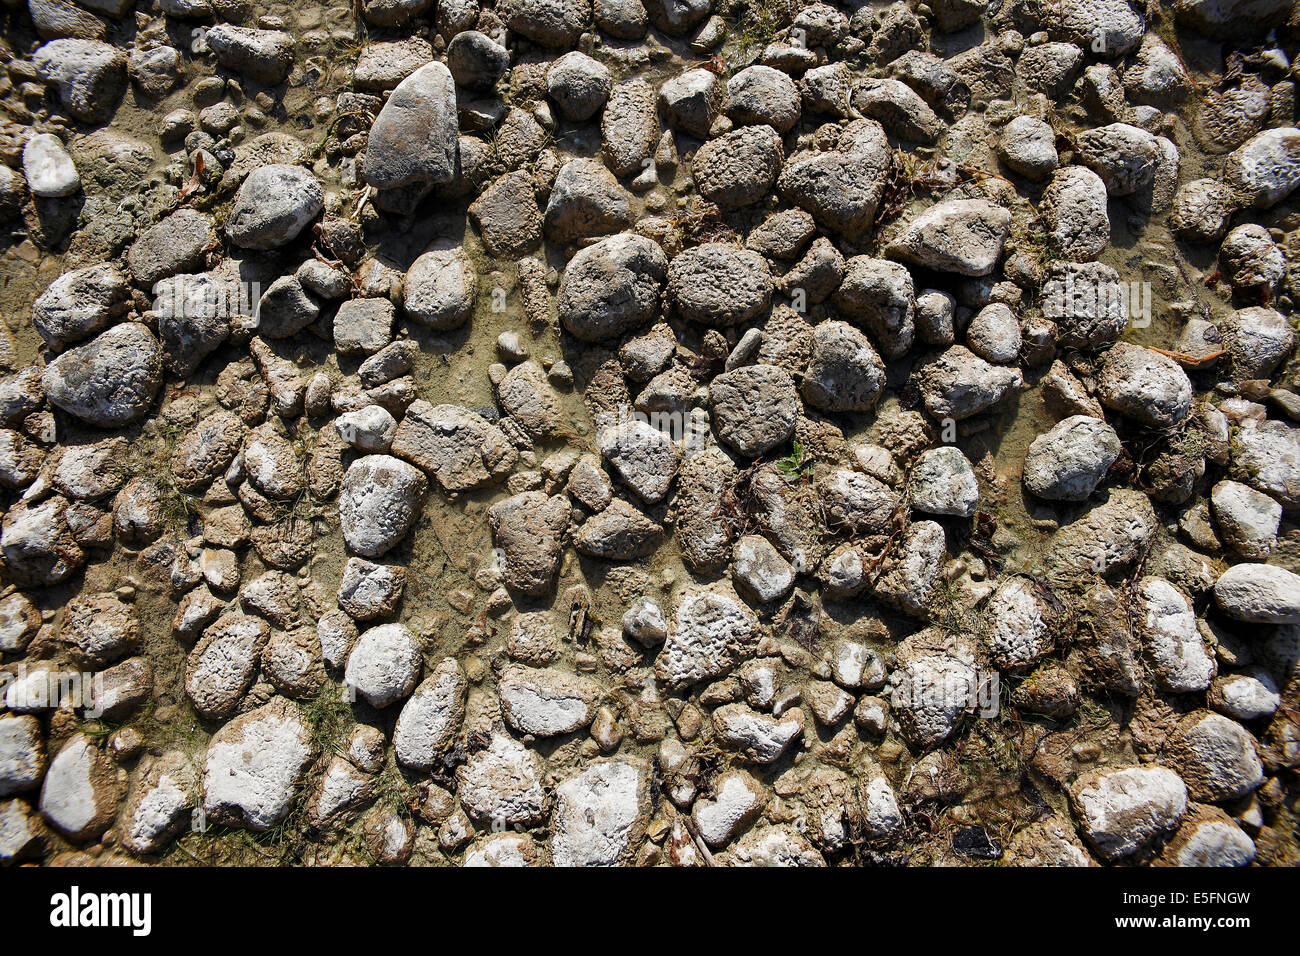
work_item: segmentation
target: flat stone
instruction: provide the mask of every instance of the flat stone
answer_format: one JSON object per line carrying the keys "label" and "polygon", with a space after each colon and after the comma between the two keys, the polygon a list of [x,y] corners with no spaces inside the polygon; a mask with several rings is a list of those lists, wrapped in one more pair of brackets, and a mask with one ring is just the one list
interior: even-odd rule
{"label": "flat stone", "polygon": [[557,670],[514,667],[503,673],[498,683],[502,713],[508,725],[519,733],[542,737],[548,737],[571,733],[587,726],[595,716],[595,705],[603,695],[603,688],[591,679]]}
{"label": "flat stone", "polygon": [[394,752],[400,764],[413,770],[427,772],[436,766],[439,758],[452,744],[464,717],[468,684],[461,668],[454,658],[445,658],[416,689],[401,710],[393,735]]}
{"label": "flat stone", "polygon": [[344,685],[353,690],[376,708],[384,708],[409,696],[414,689],[419,676],[421,659],[416,639],[406,627],[400,624],[384,624],[364,631],[349,655],[344,675]]}
{"label": "flat stone", "polygon": [[555,808],[552,819],[551,853],[554,866],[611,866],[630,863],[644,836],[652,812],[650,791],[651,769],[645,761],[631,757],[595,761],[557,786]]}
{"label": "flat stone", "polygon": [[303,776],[312,755],[311,732],[298,707],[283,698],[278,698],[224,725],[210,740],[205,760],[204,789],[204,809],[209,820],[262,832],[280,823],[292,811]]}
{"label": "flat stone", "polygon": [[41,789],[40,808],[45,818],[68,839],[78,842],[88,841],[102,834],[111,826],[117,810],[118,788],[114,769],[102,752],[84,734],[76,734],[65,743],[59,752],[51,761]]}
{"label": "flat stone", "polygon": [[1131,855],[1154,838],[1173,829],[1187,810],[1187,787],[1175,771],[1156,765],[1091,770],[1073,784],[1069,791],[1070,800],[1087,839],[1105,859],[1112,860]]}

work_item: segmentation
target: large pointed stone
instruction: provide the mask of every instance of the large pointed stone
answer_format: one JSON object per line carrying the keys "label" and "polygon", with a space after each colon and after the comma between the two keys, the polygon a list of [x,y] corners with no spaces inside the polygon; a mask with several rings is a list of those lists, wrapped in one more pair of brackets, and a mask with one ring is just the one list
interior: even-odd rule
{"label": "large pointed stone", "polygon": [[457,106],[454,81],[446,66],[434,61],[411,74],[393,91],[370,130],[364,164],[367,182],[379,189],[392,189],[417,183],[450,183],[456,175],[458,144]]}

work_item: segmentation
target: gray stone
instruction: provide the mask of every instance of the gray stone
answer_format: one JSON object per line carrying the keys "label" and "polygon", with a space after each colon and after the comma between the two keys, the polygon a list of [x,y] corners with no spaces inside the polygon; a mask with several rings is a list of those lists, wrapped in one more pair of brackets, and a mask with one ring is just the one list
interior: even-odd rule
{"label": "gray stone", "polygon": [[725,113],[738,125],[765,124],[782,133],[788,132],[799,119],[801,108],[799,91],[787,74],[767,66],[756,65],[740,70],[726,82]]}
{"label": "gray stone", "polygon": [[786,260],[796,259],[816,233],[816,225],[811,215],[801,209],[795,208],[774,213],[749,231],[744,246],[770,258]]}
{"label": "gray stone", "polygon": [[182,378],[189,377],[208,356],[222,345],[230,335],[232,318],[253,310],[254,303],[242,306],[246,292],[233,282],[212,273],[200,274],[182,274],[164,279],[155,285],[153,309],[158,325],[158,333],[163,351],[163,366],[169,373]]}
{"label": "gray stone", "polygon": [[262,296],[257,306],[257,334],[266,339],[288,338],[295,335],[317,320],[320,309],[313,299],[309,296],[296,276],[290,275],[276,279]]}
{"label": "gray stone", "polygon": [[783,824],[756,828],[742,836],[730,850],[720,858],[724,861],[724,865],[742,867],[825,867],[826,862],[819,852],[804,836],[791,826]]}
{"label": "gray stone", "polygon": [[768,265],[760,254],[721,243],[705,243],[682,252],[672,259],[668,268],[668,295],[680,315],[687,320],[713,327],[729,327],[758,317],[770,307],[773,284]]}
{"label": "gray stone", "polygon": [[665,498],[676,474],[681,453],[669,435],[638,417],[631,417],[602,428],[597,435],[597,442],[603,455],[615,469],[622,480],[647,504],[656,504]]}
{"label": "gray stone", "polygon": [[1154,33],[1148,33],[1143,39],[1141,46],[1134,60],[1124,73],[1124,82],[1133,99],[1139,102],[1163,106],[1172,106],[1183,99],[1192,85],[1186,69],[1178,56],[1172,52],[1161,38]]}
{"label": "gray stone", "polygon": [[725,88],[718,83],[716,75],[708,70],[699,68],[686,71],[667,80],[661,87],[659,93],[659,104],[660,110],[669,126],[702,139],[708,138],[713,123],[721,111],[725,95]]}
{"label": "gray stone", "polygon": [[581,554],[606,560],[629,561],[652,554],[663,539],[663,528],[625,501],[616,498],[603,510],[585,521],[574,537],[574,548]]}
{"label": "gray stone", "polygon": [[891,160],[890,149],[883,129],[874,120],[858,120],[843,128],[833,149],[797,152],[789,158],[778,179],[777,188],[782,197],[812,214],[819,224],[842,234],[848,239],[856,241],[870,229],[883,193]]}
{"label": "gray stone", "polygon": [[828,321],[820,324],[813,330],[813,352],[801,385],[801,392],[808,404],[826,411],[839,412],[862,412],[874,409],[885,384],[884,364],[866,336],[845,322]]}
{"label": "gray stone", "polygon": [[342,354],[357,354],[372,355],[391,343],[396,311],[392,301],[386,298],[360,298],[346,301],[339,308],[333,320],[333,338],[336,351]]}
{"label": "gray stone", "polygon": [[344,540],[351,551],[364,557],[379,557],[401,542],[420,514],[427,481],[423,473],[405,462],[387,455],[370,455],[358,459],[349,466],[339,495],[339,512]]}
{"label": "gray stone", "polygon": [[1120,57],[1136,48],[1143,38],[1146,22],[1142,13],[1134,8],[1125,0],[1065,0],[1043,12],[1044,25],[1054,38],[1069,41],[1084,49],[1092,49],[1100,56],[1106,58]]}
{"label": "gray stone", "polygon": [[1043,179],[1057,168],[1059,160],[1055,144],[1055,132],[1049,124],[1033,116],[1024,115],[1017,117],[1001,129],[998,139],[998,150],[1004,162],[1014,171],[1032,179]]}
{"label": "gray stone", "polygon": [[847,261],[845,277],[831,298],[836,310],[873,334],[884,358],[898,359],[912,347],[915,333],[914,320],[915,300],[913,281],[907,269],[898,263],[866,256],[855,256]]}
{"label": "gray stone", "polygon": [[1259,623],[1300,623],[1300,575],[1274,565],[1243,563],[1229,568],[1219,576],[1214,586],[1215,603],[1223,613],[1235,620]]}
{"label": "gray stone", "polygon": [[461,327],[472,315],[477,295],[477,274],[472,262],[461,246],[448,243],[440,243],[418,257],[407,272],[403,286],[403,309],[408,317],[439,332]]}
{"label": "gray stone", "polygon": [[547,90],[565,118],[575,122],[585,122],[604,106],[609,98],[611,90],[610,72],[604,65],[581,52],[572,51],[557,59],[547,72],[546,77]]}
{"label": "gray stone", "polygon": [[918,143],[934,143],[945,128],[936,114],[916,92],[900,81],[889,78],[865,79],[857,84],[852,96],[852,106],[862,115],[878,121],[886,131],[900,139]]}
{"label": "gray stone", "polygon": [[795,578],[794,569],[766,539],[758,535],[746,535],[736,540],[733,551],[732,579],[743,592],[751,596],[761,605],[784,597],[793,586]]}
{"label": "gray stone", "polygon": [[618,176],[626,176],[643,171],[643,163],[653,155],[660,135],[660,126],[656,111],[656,94],[653,86],[642,79],[636,78],[617,83],[613,88],[602,115],[601,127],[603,139],[602,154],[611,171]]}
{"label": "gray stone", "polygon": [[560,411],[559,397],[549,383],[540,365],[530,360],[521,363],[510,370],[497,385],[497,399],[505,413],[532,438],[542,438],[555,433],[559,425]]}
{"label": "gray stone", "polygon": [[1169,220],[1171,229],[1181,238],[1194,242],[1207,243],[1219,241],[1227,232],[1233,215],[1238,209],[1233,191],[1229,186],[1217,179],[1196,179],[1180,185],[1175,195]]}
{"label": "gray stone", "polygon": [[1029,491],[1041,498],[1063,501],[1085,501],[1105,478],[1110,467],[1118,457],[1121,450],[1120,442],[1113,428],[1102,420],[1084,415],[1073,415],[1062,420],[1031,443],[1024,464],[1024,484]]}
{"label": "gray stone", "polygon": [[42,386],[50,403],[89,424],[104,428],[118,428],[137,420],[149,409],[161,383],[162,365],[159,343],[145,325],[134,323],[126,323],[109,329],[90,342],[67,351],[47,365],[42,378]]}
{"label": "gray stone", "polygon": [[912,524],[894,551],[886,555],[881,572],[874,582],[873,592],[879,600],[913,617],[926,618],[932,606],[931,596],[947,555],[945,535],[942,526],[932,521],[919,521]]}
{"label": "gray stone", "polygon": [[110,119],[126,87],[126,57],[111,45],[92,39],[65,39],[53,40],[37,49],[32,57],[32,62],[42,80],[58,89],[61,102],[72,116],[86,123],[102,124]]}
{"label": "gray stone", "polygon": [[658,602],[648,597],[642,596],[636,600],[622,618],[623,632],[645,646],[652,647],[663,643],[667,636],[668,628],[661,608]]}
{"label": "gray stone", "polygon": [[782,167],[784,152],[779,134],[768,125],[746,126],[704,143],[696,152],[692,168],[700,195],[726,209],[739,208],[759,201],[770,193]]}
{"label": "gray stone", "polygon": [[447,66],[458,86],[478,90],[490,90],[509,67],[509,54],[505,47],[478,30],[467,30],[456,34],[447,46],[446,53]]}
{"label": "gray stone", "polygon": [[1000,258],[1009,231],[1011,216],[1007,210],[984,200],[950,200],[930,207],[908,225],[886,246],[886,254],[916,265],[966,276],[984,276],[992,272]]}
{"label": "gray stone", "polygon": [[46,770],[47,758],[40,722],[36,716],[8,714],[0,718],[0,796],[6,797],[35,789],[39,784]]}
{"label": "gray stone", "polygon": [[537,201],[534,179],[526,169],[505,174],[487,186],[469,208],[470,217],[477,227],[484,245],[490,254],[503,258],[516,258],[532,250],[542,241],[543,215]]}
{"label": "gray stone", "polygon": [[645,761],[632,758],[617,758],[592,762],[578,773],[561,782],[556,788],[556,802],[552,820],[551,854],[554,865],[561,867],[584,866],[611,866],[630,863],[643,839],[652,812],[650,767]]}
{"label": "gray stone", "polygon": [[792,436],[800,411],[800,401],[793,381],[783,369],[768,365],[755,365],[735,369],[718,376],[710,383],[709,392],[715,427],[720,438],[741,454],[754,458],[782,444]]}
{"label": "gray stone", "polygon": [[1216,664],[1205,648],[1191,607],[1185,596],[1168,582],[1158,577],[1146,577],[1140,582],[1137,630],[1157,681],[1163,689],[1176,693],[1204,691],[1216,674]]}
{"label": "gray stone", "polygon": [[1019,319],[1007,304],[1000,302],[993,302],[981,309],[969,322],[966,332],[966,342],[971,351],[988,361],[996,363],[1008,363],[1016,361],[1020,354],[1022,339]]}
{"label": "gray stone", "polygon": [[1069,789],[1070,801],[1086,838],[1103,858],[1111,860],[1131,855],[1156,837],[1174,829],[1186,811],[1188,796],[1187,787],[1177,773],[1159,765],[1146,765],[1095,770],[1082,775]]}
{"label": "gray stone", "polygon": [[723,676],[755,649],[759,637],[756,622],[742,603],[725,590],[690,588],[679,600],[675,609],[668,637],[655,662],[655,674],[670,689],[678,689]]}
{"label": "gray stone", "polygon": [[224,615],[209,627],[191,652],[187,661],[185,679],[186,692],[199,714],[216,720],[230,716],[250,686],[257,672],[261,653],[269,637],[269,628],[266,622],[244,614],[232,613]]}
{"label": "gray stone", "polygon": [[1190,411],[1192,396],[1191,383],[1183,369],[1169,357],[1141,346],[1119,341],[1106,353],[1100,375],[1098,396],[1105,407],[1153,428],[1167,428],[1184,420]]}
{"label": "gray stone", "polygon": [[840,287],[846,272],[845,259],[827,237],[820,237],[813,242],[806,255],[778,280],[775,287],[792,298],[802,296],[803,304],[823,302]]}
{"label": "gray stone", "polygon": [[209,218],[194,210],[180,209],[167,216],[141,234],[128,251],[127,266],[138,283],[151,288],[158,280],[203,268],[205,254],[216,246],[218,238]]}
{"label": "gray stone", "polygon": [[406,579],[406,569],[397,565],[376,564],[357,557],[350,557],[345,565],[338,591],[338,606],[355,620],[365,622],[388,616],[394,612],[401,601]]}
{"label": "gray stone", "polygon": [[1095,349],[1115,341],[1128,325],[1128,288],[1120,282],[1119,274],[1110,266],[1096,262],[1058,262],[1048,267],[1042,289],[1043,301],[1043,314],[1057,325],[1059,342],[1065,345],[1078,348]]}
{"label": "gray stone", "polygon": [[890,705],[906,740],[921,747],[932,747],[943,742],[952,732],[975,696],[976,670],[970,648],[956,640],[946,639],[934,631],[923,631],[906,639],[896,650],[897,667],[888,678],[891,691]]}
{"label": "gray stone", "polygon": [[30,138],[24,147],[22,155],[24,176],[28,186],[34,196],[40,198],[58,198],[73,195],[81,188],[81,179],[73,162],[59,138],[49,133],[38,133]]}
{"label": "gray stone", "polygon": [[647,12],[641,0],[594,0],[594,20],[601,31],[614,38],[628,40],[638,40],[645,36],[648,26],[648,17]]}
{"label": "gray stone", "polygon": [[1214,485],[1211,494],[1211,502],[1217,526],[1224,539],[1234,552],[1247,560],[1264,561],[1276,546],[1278,530],[1282,515],[1282,507],[1273,498],[1238,482],[1225,479]]}
{"label": "gray stone", "polygon": [[389,97],[369,133],[364,162],[366,181],[380,189],[392,189],[417,184],[443,184],[452,182],[456,175],[458,151],[457,104],[454,81],[447,67],[436,61],[421,68],[402,81]]}
{"label": "gray stone", "polygon": [[556,177],[544,215],[545,234],[550,240],[561,243],[619,232],[629,227],[635,219],[629,197],[608,169],[593,160],[575,159],[565,164]]}
{"label": "gray stone", "polygon": [[1291,354],[1296,342],[1296,334],[1288,319],[1274,309],[1256,306],[1235,311],[1221,322],[1219,328],[1228,356],[1234,380],[1268,379],[1283,360]]}
{"label": "gray stone", "polygon": [[1069,579],[1099,575],[1104,577],[1133,566],[1143,553],[1157,526],[1156,516],[1149,500],[1142,492],[1129,489],[1109,489],[1107,499],[1058,531],[1050,546],[1051,564],[1056,572]]}
{"label": "gray stone", "polygon": [[1205,36],[1217,39],[1246,39],[1261,35],[1285,19],[1290,6],[1281,0],[1174,0],[1173,9],[1178,20],[1191,26]]}
{"label": "gray stone", "polygon": [[245,248],[264,250],[277,248],[293,240],[323,210],[324,196],[320,185],[310,171],[298,166],[271,164],[256,169],[243,181],[225,224],[226,234],[232,242]]}
{"label": "gray stone", "polygon": [[1281,695],[1276,681],[1266,668],[1260,667],[1251,667],[1240,673],[1218,676],[1207,693],[1206,701],[1208,706],[1238,721],[1250,721],[1273,715],[1281,704]]}
{"label": "gray stone", "polygon": [[455,405],[433,406],[419,399],[408,408],[397,429],[391,445],[392,453],[417,465],[431,476],[446,493],[457,493],[498,483],[508,475],[517,459],[517,453],[497,426],[473,412]]}
{"label": "gray stone", "polygon": [[59,583],[77,571],[85,564],[86,554],[71,534],[67,519],[68,501],[62,497],[54,496],[38,503],[20,503],[8,509],[0,526],[0,548],[8,570],[17,582],[46,586]]}
{"label": "gray stone", "polygon": [[711,849],[720,849],[743,833],[759,816],[768,797],[762,785],[747,771],[733,770],[719,776],[714,783],[712,796],[698,798],[691,809],[691,816],[702,839]]}
{"label": "gray stone", "polygon": [[41,789],[40,808],[45,818],[71,841],[84,842],[98,837],[110,827],[117,811],[118,789],[114,769],[100,749],[92,744],[86,735],[78,733],[69,739],[51,761]]}
{"label": "gray stone", "polygon": [[930,514],[949,515],[967,518],[973,515],[979,503],[979,492],[973,469],[965,455],[956,446],[942,446],[925,451],[917,460],[911,475],[912,489],[910,502],[913,509]]}
{"label": "gray stone", "polygon": [[551,737],[575,732],[590,724],[595,714],[595,705],[603,695],[603,688],[592,679],[555,670],[519,667],[510,667],[502,674],[498,682],[501,710],[506,723],[519,733],[540,737]]}
{"label": "gray stone", "polygon": [[1125,123],[1115,123],[1080,133],[1075,139],[1078,160],[1097,173],[1111,196],[1129,196],[1153,182],[1158,151],[1155,137],[1145,130]]}
{"label": "gray stone", "polygon": [[933,418],[961,420],[987,410],[999,402],[1009,391],[1022,387],[1023,379],[1018,369],[992,365],[962,346],[956,344],[921,366],[918,381],[926,410]]}
{"label": "gray stone", "polygon": [[190,822],[192,809],[196,806],[198,797],[198,775],[189,758],[179,751],[172,750],[158,757],[145,757],[133,783],[119,823],[123,846],[133,854],[146,856],[160,853]]}
{"label": "gray stone", "polygon": [[1264,781],[1264,769],[1256,751],[1257,743],[1254,737],[1236,721],[1221,715],[1201,711],[1190,714],[1181,721],[1167,743],[1171,764],[1184,780],[1192,797],[1203,802],[1219,802],[1242,797],[1254,791]]}
{"label": "gray stone", "polygon": [[721,747],[734,751],[745,760],[758,764],[771,764],[780,758],[796,739],[804,735],[806,719],[801,709],[795,707],[778,718],[755,711],[743,704],[733,703],[717,708],[712,715],[716,738]]}
{"label": "gray stone", "polygon": [[1042,593],[1029,581],[1018,577],[1004,580],[993,593],[985,611],[989,629],[987,641],[992,660],[999,669],[1009,671],[1024,670],[1052,651],[1054,643],[1053,631],[1056,621],[1050,605]]}
{"label": "gray stone", "polygon": [[292,36],[282,31],[246,28],[220,23],[206,31],[206,43],[216,55],[218,63],[227,68],[245,74],[258,82],[272,86],[284,83],[292,69],[294,60],[294,42]]}
{"label": "gray stone", "polygon": [[65,272],[53,281],[32,303],[32,324],[47,344],[55,350],[61,350],[96,333],[125,312],[129,289],[124,276],[111,264],[104,263]]}
{"label": "gray stone", "polygon": [[579,38],[591,19],[591,0],[504,0],[497,8],[497,12],[510,30],[542,46],[557,49],[575,48]]}
{"label": "gray stone", "polygon": [[561,278],[557,306],[559,319],[567,331],[583,341],[600,341],[629,332],[651,321],[657,316],[660,293],[668,273],[669,263],[660,246],[649,238],[632,234],[620,234],[597,242],[580,251],[569,263]]}
{"label": "gray stone", "polygon": [[366,21],[377,26],[390,27],[402,26],[414,18],[422,15],[434,5],[432,0],[363,0],[362,12]]}
{"label": "gray stone", "polygon": [[1300,427],[1277,419],[1263,421],[1247,418],[1234,432],[1232,446],[1232,462],[1234,477],[1277,500],[1285,510],[1300,509]]}
{"label": "gray stone", "polygon": [[457,795],[465,811],[472,820],[503,829],[517,825],[534,825],[545,819],[545,796],[541,782],[543,767],[541,759],[504,732],[494,732],[487,747],[471,754],[465,763],[456,769]]}
{"label": "gray stone", "polygon": [[1184,822],[1162,854],[1160,861],[1166,865],[1182,867],[1244,867],[1254,861],[1257,852],[1255,844],[1231,818],[1217,808],[1197,807]]}
{"label": "gray stone", "polygon": [[464,717],[468,684],[460,667],[454,658],[445,658],[419,686],[402,708],[393,735],[394,752],[399,763],[403,766],[419,772],[427,772],[438,766],[440,756],[451,747]]}
{"label": "gray stone", "polygon": [[411,37],[400,41],[371,43],[362,50],[353,73],[353,83],[356,89],[370,91],[378,93],[392,89],[408,76],[434,59],[432,46],[423,37]]}
{"label": "gray stone", "polygon": [[494,541],[503,554],[503,577],[506,588],[531,597],[545,596],[553,590],[562,555],[563,536],[567,530],[570,514],[570,506],[566,498],[535,491],[520,493],[495,504],[489,509],[488,516]]}
{"label": "gray stone", "polygon": [[1084,166],[1070,165],[1055,172],[1039,203],[1039,212],[1046,226],[1049,241],[1056,252],[1069,261],[1086,262],[1096,259],[1110,242],[1110,225],[1107,207],[1108,196],[1105,184],[1096,173]]}

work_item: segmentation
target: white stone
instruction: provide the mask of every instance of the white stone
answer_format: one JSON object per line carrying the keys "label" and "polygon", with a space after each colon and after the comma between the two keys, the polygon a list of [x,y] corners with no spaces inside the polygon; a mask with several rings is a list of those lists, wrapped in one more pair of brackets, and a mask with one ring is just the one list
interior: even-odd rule
{"label": "white stone", "polygon": [[56,198],[69,196],[77,192],[81,187],[80,177],[71,158],[60,140],[52,134],[42,133],[31,137],[23,151],[23,170],[32,194],[39,198]]}

